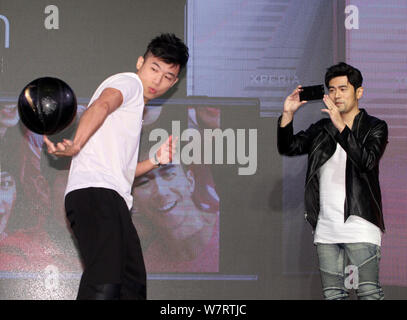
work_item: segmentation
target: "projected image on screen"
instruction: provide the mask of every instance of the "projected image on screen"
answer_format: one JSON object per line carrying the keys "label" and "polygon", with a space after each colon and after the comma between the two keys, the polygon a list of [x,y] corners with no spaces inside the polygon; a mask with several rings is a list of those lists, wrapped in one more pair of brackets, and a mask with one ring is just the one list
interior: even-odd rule
{"label": "projected image on screen", "polygon": [[[19,119],[16,106],[16,98],[1,98],[0,103],[0,128],[1,132],[0,157],[1,178],[0,183],[0,212],[1,216],[0,239],[0,271],[17,271],[38,270],[46,267],[50,262],[45,252],[49,239],[42,228],[46,215],[44,197],[40,197],[37,186],[39,179],[39,151],[32,134],[20,126],[18,122]],[[37,197],[36,205],[32,205],[34,197]]]}
{"label": "projected image on screen", "polygon": [[[219,231],[218,227],[219,215],[219,200],[216,194],[209,169],[203,165],[187,164],[181,162],[172,164],[155,169],[144,175],[135,179],[133,186],[133,199],[132,218],[141,240],[147,271],[151,273],[180,272],[217,272],[219,267]],[[150,147],[156,142],[150,141],[150,133],[156,129],[163,129],[170,135],[174,126],[181,125],[184,129],[191,124],[187,119],[187,109],[184,107],[161,111],[169,107],[152,106],[145,108],[139,162],[149,158]]]}
{"label": "projected image on screen", "polygon": [[[70,158],[59,158],[49,155],[43,148],[43,137],[27,130],[18,123],[18,114],[12,101],[2,101],[1,125],[3,129],[1,143],[0,218],[0,271],[17,278],[27,276],[27,272],[41,273],[49,266],[56,267],[59,272],[75,272],[79,274],[82,270],[80,259],[70,228],[65,217],[64,196],[70,164]],[[181,162],[160,167],[135,180],[133,187],[134,204],[131,213],[142,244],[147,271],[151,273],[184,272],[217,272],[219,268],[219,200],[209,167],[202,164],[185,164]],[[152,130],[160,128],[171,134],[173,123],[179,126],[181,132],[189,126],[199,129],[199,123],[189,120],[187,106],[165,110],[159,106],[147,106],[144,115],[139,161],[148,159],[151,146],[158,142],[148,140]],[[54,141],[59,141],[63,138],[72,139],[77,126],[77,122],[60,133],[49,138]],[[83,105],[78,105],[78,121],[85,108]]]}
{"label": "projected image on screen", "polygon": [[[58,159],[50,157],[43,149],[43,137],[28,130],[17,122],[14,126],[7,129],[2,139],[0,161],[2,175],[0,192],[2,221],[0,247],[0,271],[10,273],[17,277],[24,276],[24,272],[42,272],[49,266],[53,266],[62,271],[80,271],[81,267],[77,251],[73,243],[70,231],[65,219],[65,211],[63,205],[64,193],[71,159],[64,158]],[[64,137],[71,138],[77,125],[73,125],[61,133]],[[78,114],[82,113],[84,106],[78,105]]]}

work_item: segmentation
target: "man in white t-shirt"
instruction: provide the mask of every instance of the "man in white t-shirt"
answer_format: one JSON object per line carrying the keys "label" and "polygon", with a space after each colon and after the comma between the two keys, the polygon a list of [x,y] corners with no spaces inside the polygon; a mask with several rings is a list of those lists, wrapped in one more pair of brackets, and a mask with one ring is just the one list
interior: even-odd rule
{"label": "man in white t-shirt", "polygon": [[139,239],[130,216],[130,210],[133,203],[131,189],[134,178],[144,174],[160,165],[169,163],[175,150],[176,139],[170,137],[160,148],[153,158],[137,163],[144,105],[150,100],[161,96],[177,82],[180,70],[185,67],[189,57],[188,49],[182,41],[173,34],[162,34],[151,41],[144,55],[139,57],[137,63],[137,73],[127,72],[114,75],[106,79],[96,90],[90,101],[89,106],[82,116],[73,140],[64,139],[56,145],[44,136],[49,153],[58,156],[73,156],[65,195],[65,209],[73,231],[77,239],[84,266],[77,299],[146,299],[146,273]]}
{"label": "man in white t-shirt", "polygon": [[329,299],[348,299],[350,289],[355,289],[359,299],[383,299],[384,295],[379,282],[379,267],[381,238],[384,227],[379,179],[379,162],[387,144],[388,132],[387,125],[384,121],[371,116],[363,109],[359,108],[359,101],[363,94],[363,77],[359,70],[342,62],[327,69],[324,82],[330,93],[322,98],[327,108],[321,110],[330,116],[313,124],[306,130],[293,134],[293,114],[307,101],[300,101],[301,86],[297,87],[286,99],[284,103],[283,113],[278,122],[278,149],[281,154],[289,156],[308,154],[308,166],[305,187],[305,217],[314,229],[314,243],[317,248],[324,298]]}

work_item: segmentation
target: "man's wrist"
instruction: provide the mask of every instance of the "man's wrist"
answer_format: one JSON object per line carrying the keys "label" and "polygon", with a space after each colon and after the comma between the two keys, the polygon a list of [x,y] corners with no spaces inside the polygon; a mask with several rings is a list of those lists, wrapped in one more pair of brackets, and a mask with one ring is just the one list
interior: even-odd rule
{"label": "man's wrist", "polygon": [[292,111],[286,111],[284,109],[282,113],[284,114],[292,117],[294,114],[294,112]]}
{"label": "man's wrist", "polygon": [[155,153],[153,159],[152,163],[156,166],[160,167],[161,165],[161,164],[157,156],[157,153]]}
{"label": "man's wrist", "polygon": [[284,127],[292,121],[294,116],[294,112],[283,111],[282,114],[281,122],[280,123],[280,127]]}

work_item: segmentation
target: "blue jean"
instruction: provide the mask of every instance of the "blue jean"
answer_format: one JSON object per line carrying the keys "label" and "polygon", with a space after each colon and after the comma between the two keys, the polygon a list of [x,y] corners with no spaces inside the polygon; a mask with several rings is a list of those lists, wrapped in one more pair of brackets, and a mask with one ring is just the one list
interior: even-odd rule
{"label": "blue jean", "polygon": [[384,299],[384,294],[379,282],[380,247],[370,243],[353,243],[331,244],[326,244],[316,243],[324,298],[330,300],[335,300],[348,299],[350,289],[355,289],[359,300],[379,300]]}

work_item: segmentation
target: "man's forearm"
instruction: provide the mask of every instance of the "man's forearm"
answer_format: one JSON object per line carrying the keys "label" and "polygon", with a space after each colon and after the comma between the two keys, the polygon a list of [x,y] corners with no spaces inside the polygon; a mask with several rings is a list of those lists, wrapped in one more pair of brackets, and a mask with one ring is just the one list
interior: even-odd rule
{"label": "man's forearm", "polygon": [[76,145],[81,149],[86,143],[93,134],[100,128],[107,117],[109,113],[108,114],[108,109],[106,104],[102,102],[96,100],[83,114],[80,120],[73,142]]}
{"label": "man's forearm", "polygon": [[138,177],[145,174],[155,168],[158,168],[158,165],[155,165],[152,161],[152,159],[148,159],[138,163],[137,166],[136,170],[135,177]]}
{"label": "man's forearm", "polygon": [[280,127],[284,127],[288,124],[293,120],[294,114],[293,112],[287,112],[283,111],[281,120],[280,125]]}

